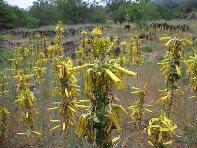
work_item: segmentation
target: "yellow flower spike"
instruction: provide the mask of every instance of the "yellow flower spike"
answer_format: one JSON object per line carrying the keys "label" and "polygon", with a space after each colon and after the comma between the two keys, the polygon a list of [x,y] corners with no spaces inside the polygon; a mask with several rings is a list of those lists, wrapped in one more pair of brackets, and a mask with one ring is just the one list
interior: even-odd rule
{"label": "yellow flower spike", "polygon": [[68,89],[66,87],[65,90],[66,97],[69,97],[70,96],[68,92]]}
{"label": "yellow flower spike", "polygon": [[179,76],[181,76],[181,72],[180,67],[179,68],[176,64],[176,70]]}
{"label": "yellow flower spike", "polygon": [[59,33],[63,33],[64,31],[63,32],[63,27],[61,21],[59,21],[57,26],[56,27],[56,32]]}
{"label": "yellow flower spike", "polygon": [[183,40],[188,43],[190,45],[194,44],[193,43],[192,41],[185,39]]}
{"label": "yellow flower spike", "polygon": [[[93,64],[85,68],[88,69],[86,74],[85,91],[86,96],[89,98],[90,102],[89,106],[81,105],[82,103],[78,101],[74,103],[76,108],[81,108],[88,111],[89,115],[87,116],[84,115],[80,116],[77,128],[76,127],[76,132],[79,137],[86,137],[89,143],[96,143],[99,148],[106,144],[110,147],[112,147],[111,143],[112,139],[107,135],[110,135],[114,128],[120,130],[120,126],[118,122],[121,118],[120,109],[124,113],[126,113],[125,109],[118,105],[113,105],[118,99],[114,95],[112,90],[113,86],[124,86],[122,75],[124,73],[112,66],[120,63],[118,60],[112,60],[113,55],[111,53],[115,48],[117,41],[118,43],[118,38],[116,38],[111,42],[109,37],[102,37],[101,34],[102,32],[94,28],[93,32],[93,37],[89,39],[89,43],[88,47],[84,45],[84,41],[80,43],[80,49],[79,47],[80,54],[78,54],[78,58],[80,58],[80,66],[83,63],[89,63]],[[71,73],[74,72],[78,72],[78,69],[75,70],[75,66],[73,71],[71,67],[70,69],[66,69]],[[121,69],[126,73],[133,76],[134,74],[130,72],[125,69]],[[98,126],[94,126],[95,122],[100,124]],[[101,136],[96,136],[100,133],[98,132],[102,133]],[[87,59],[85,59],[87,54]],[[108,143],[110,140],[110,144]],[[84,53],[87,52],[88,54]],[[88,51],[91,50],[91,52]]]}
{"label": "yellow flower spike", "polygon": [[93,37],[94,36],[97,36],[102,35],[101,29],[99,27],[95,27],[92,32]]}
{"label": "yellow flower spike", "polygon": [[[64,62],[62,58],[54,58],[54,64],[56,68],[56,74],[53,76],[57,79],[58,85],[58,87],[59,95],[61,99],[59,102],[55,102],[51,104],[56,104],[60,106],[58,107],[49,108],[48,110],[53,110],[58,109],[60,114],[62,118],[59,122],[62,123],[62,130],[65,131],[68,127],[70,124],[74,124],[74,117],[76,113],[76,105],[78,102],[78,101],[74,99],[79,93],[80,89],[78,88],[80,88],[77,84],[77,79],[74,74],[76,72],[81,70],[87,66],[83,67],[85,65],[78,67],[73,67],[73,63],[71,59],[72,58],[66,58],[66,60]],[[60,75],[62,76],[58,76],[60,72],[60,70],[64,72],[65,73]]]}
{"label": "yellow flower spike", "polygon": [[134,87],[133,89],[137,91],[135,91],[130,93],[135,94],[138,96],[138,100],[134,102],[132,106],[128,107],[128,108],[131,112],[131,116],[132,120],[135,124],[136,125],[138,130],[140,130],[143,120],[143,117],[146,112],[152,112],[152,111],[144,107],[147,107],[147,104],[145,104],[146,88],[148,83],[146,83],[143,87],[143,89],[138,88]]}
{"label": "yellow flower spike", "polygon": [[110,54],[114,49],[118,41],[118,37],[116,37],[109,47],[107,51],[107,54]]}
{"label": "yellow flower spike", "polygon": [[162,111],[159,112],[159,117],[157,118],[152,118],[149,122],[149,126],[147,127],[148,131],[148,135],[153,137],[152,138],[157,142],[157,144],[161,143],[159,144],[163,144],[167,143],[165,141],[169,139],[172,135],[174,133],[174,129],[177,128],[176,125],[172,125],[172,121],[166,117],[164,112]]}
{"label": "yellow flower spike", "polygon": [[87,35],[87,31],[83,30],[81,33],[81,35]]}
{"label": "yellow flower spike", "polygon": [[128,42],[124,41],[120,43],[120,46],[126,46],[128,44],[126,43]]}
{"label": "yellow flower spike", "polygon": [[67,58],[65,62],[66,67],[68,68],[72,68],[73,66],[73,61],[69,58]]}

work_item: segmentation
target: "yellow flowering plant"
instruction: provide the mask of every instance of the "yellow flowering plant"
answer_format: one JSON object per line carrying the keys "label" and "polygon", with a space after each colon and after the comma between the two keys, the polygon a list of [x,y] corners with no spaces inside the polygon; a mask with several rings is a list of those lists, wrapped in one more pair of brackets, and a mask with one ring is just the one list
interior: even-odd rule
{"label": "yellow flowering plant", "polygon": [[132,123],[133,121],[138,130],[140,130],[143,122],[143,118],[145,113],[147,112],[149,113],[153,112],[148,108],[152,106],[153,105],[146,104],[145,101],[145,97],[147,92],[146,88],[148,84],[147,82],[143,87],[143,89],[138,88],[134,87],[131,88],[135,91],[131,92],[131,93],[136,95],[138,96],[138,100],[134,102],[132,106],[128,107],[128,108],[131,112]]}
{"label": "yellow flowering plant", "polygon": [[196,49],[195,54],[194,56],[190,56],[188,60],[185,60],[185,63],[188,69],[187,70],[188,75],[190,78],[189,84],[194,91],[195,95],[196,96],[192,96],[188,98],[196,98],[197,96],[197,51]]}
{"label": "yellow flowering plant", "polygon": [[182,93],[182,91],[180,91],[178,86],[176,85],[177,81],[181,78],[181,67],[180,65],[183,60],[184,56],[184,47],[186,44],[192,44],[192,42],[186,39],[173,38],[169,37],[163,37],[159,39],[162,40],[168,40],[166,44],[164,46],[168,47],[167,53],[164,60],[162,60],[159,64],[163,66],[161,69],[161,71],[163,71],[164,78],[166,79],[166,89],[162,91],[165,96],[164,96],[157,101],[157,103],[159,102],[163,102],[163,105],[168,117],[170,116],[170,114],[171,108],[175,101],[175,95],[178,94]]}
{"label": "yellow flowering plant", "polygon": [[111,54],[115,48],[116,43],[117,39],[111,42],[110,42],[108,38],[101,37],[102,34],[100,29],[96,28],[92,31],[93,38],[90,39],[91,56],[92,61],[88,64],[85,64],[81,66],[66,69],[71,72],[82,71],[80,70],[86,69],[85,93],[88,98],[90,102],[90,106],[80,106],[80,108],[83,108],[87,113],[82,114],[79,119],[77,128],[76,132],[79,137],[86,137],[89,143],[94,144],[100,147],[112,147],[112,141],[116,141],[117,141],[117,137],[113,140],[111,139],[113,129],[121,130],[120,126],[118,122],[121,118],[121,113],[127,113],[125,109],[121,105],[117,104],[118,100],[116,96],[112,91],[112,87],[116,86],[120,88],[125,88],[122,76],[123,74],[134,76],[137,74],[124,68],[117,64],[115,60],[112,59],[113,55]]}
{"label": "yellow flowering plant", "polygon": [[158,118],[152,118],[149,122],[149,126],[147,128],[149,137],[150,136],[151,136],[150,140],[148,142],[151,146],[156,147],[163,148],[165,144],[166,145],[173,144],[171,143],[173,142],[168,140],[174,135],[174,130],[178,127],[175,125],[173,125],[171,120],[167,118],[165,112],[161,110],[158,114]]}

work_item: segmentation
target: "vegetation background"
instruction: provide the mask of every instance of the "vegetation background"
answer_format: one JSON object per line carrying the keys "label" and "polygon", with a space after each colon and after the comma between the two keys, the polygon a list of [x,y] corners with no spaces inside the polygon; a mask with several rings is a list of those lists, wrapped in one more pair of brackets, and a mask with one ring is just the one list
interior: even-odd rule
{"label": "vegetation background", "polygon": [[143,22],[149,20],[165,19],[167,20],[175,18],[182,13],[187,12],[195,11],[197,8],[197,0],[135,0],[102,0],[98,1],[94,0],[93,2],[82,0],[38,0],[33,2],[33,5],[26,9],[22,9],[16,6],[11,6],[4,1],[5,0],[0,0],[0,24],[4,24],[16,27],[36,28],[37,27],[49,25],[55,25],[59,20],[67,24],[90,23],[104,23],[109,20],[117,22],[121,22],[125,21],[125,15],[132,22]]}

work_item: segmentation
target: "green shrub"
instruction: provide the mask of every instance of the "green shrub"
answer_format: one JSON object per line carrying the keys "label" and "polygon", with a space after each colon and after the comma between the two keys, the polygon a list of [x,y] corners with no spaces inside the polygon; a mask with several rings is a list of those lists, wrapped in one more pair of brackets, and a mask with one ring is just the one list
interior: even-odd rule
{"label": "green shrub", "polygon": [[145,52],[152,52],[153,50],[153,48],[149,46],[144,46],[146,47],[142,47],[142,51]]}

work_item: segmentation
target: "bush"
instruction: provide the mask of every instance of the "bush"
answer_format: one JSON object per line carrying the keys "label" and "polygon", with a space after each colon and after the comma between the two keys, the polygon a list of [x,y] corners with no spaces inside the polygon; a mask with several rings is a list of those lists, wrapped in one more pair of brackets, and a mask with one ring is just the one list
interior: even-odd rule
{"label": "bush", "polygon": [[145,52],[152,52],[153,50],[153,48],[149,46],[146,46],[142,48],[142,51]]}
{"label": "bush", "polygon": [[30,28],[30,29],[40,27],[38,26],[39,20],[33,17],[29,16],[27,16],[25,20],[25,27]]}

